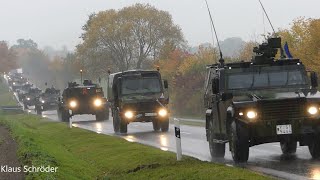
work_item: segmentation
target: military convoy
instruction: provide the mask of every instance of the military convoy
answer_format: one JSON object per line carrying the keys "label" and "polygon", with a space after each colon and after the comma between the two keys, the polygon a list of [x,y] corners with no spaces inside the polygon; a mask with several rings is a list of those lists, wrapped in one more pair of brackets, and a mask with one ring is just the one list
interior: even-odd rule
{"label": "military convoy", "polygon": [[70,118],[75,115],[92,114],[96,116],[96,120],[99,121],[108,120],[109,116],[109,110],[106,98],[104,98],[104,93],[102,88],[96,84],[93,84],[90,80],[85,80],[81,86],[75,82],[69,83],[67,88],[62,92],[62,98],[59,98],[58,107],[58,116],[61,121],[69,122]]}
{"label": "military convoy", "polygon": [[127,127],[130,122],[153,122],[153,129],[156,131],[160,130],[164,132],[167,132],[169,128],[169,112],[168,107],[169,99],[167,91],[168,87],[168,83],[165,79],[163,82],[159,71],[133,70],[129,71],[121,72],[109,74],[108,81],[108,92],[107,96],[110,106],[113,118],[113,122],[114,132],[127,133]]}
{"label": "military convoy", "polygon": [[36,98],[35,109],[36,113],[39,115],[41,115],[43,111],[53,110],[57,110],[58,108],[58,100],[60,96],[60,90],[56,89],[53,87],[49,88],[46,88],[45,92],[41,93],[39,97]]}
{"label": "military convoy", "polygon": [[224,157],[225,153],[226,143],[229,142],[229,149],[235,162],[247,162],[249,155],[249,147],[265,143],[276,142],[280,142],[281,148],[283,154],[288,154],[296,152],[298,141],[301,146],[308,146],[311,154],[313,158],[320,158],[320,93],[316,89],[318,85],[316,72],[308,72],[302,62],[298,59],[287,59],[282,56],[278,59],[275,59],[278,49],[281,49],[281,38],[269,38],[267,42],[260,45],[254,49],[255,55],[250,62],[228,63],[226,65],[222,59],[218,64],[210,65],[209,64],[205,84],[205,92],[204,101],[206,109],[206,134],[209,145],[210,152],[212,157]]}
{"label": "military convoy", "polygon": [[[273,37],[252,50],[255,54],[249,62],[224,63],[222,57],[219,63],[207,66],[207,73],[205,83],[204,99],[206,123],[205,129],[210,152],[213,158],[222,158],[225,154],[226,144],[229,143],[229,149],[235,162],[246,162],[249,157],[249,147],[265,143],[279,142],[283,155],[291,154],[296,152],[298,141],[300,146],[308,146],[312,158],[320,158],[320,93],[317,89],[318,85],[317,73],[308,71],[299,59],[286,58],[281,47],[281,38]],[[81,85],[74,82],[70,82],[60,98],[60,91],[50,87],[41,95],[41,90],[25,84],[18,88],[25,108],[34,104],[38,114],[46,110],[57,109],[59,119],[68,122],[73,115],[90,114],[96,115],[96,121],[109,120],[109,107],[113,118],[114,133],[127,133],[129,123],[136,122],[152,122],[154,131],[168,132],[169,128],[169,105],[168,82],[162,79],[159,70],[131,70],[109,74],[107,80],[107,98],[104,97],[103,88],[86,79]],[[12,87],[19,80],[11,80]],[[276,59],[279,48],[281,53],[280,57]]]}

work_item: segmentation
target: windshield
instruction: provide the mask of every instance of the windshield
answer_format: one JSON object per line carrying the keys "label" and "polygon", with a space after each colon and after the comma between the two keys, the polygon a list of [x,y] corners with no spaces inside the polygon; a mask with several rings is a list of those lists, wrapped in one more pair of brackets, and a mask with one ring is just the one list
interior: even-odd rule
{"label": "windshield", "polygon": [[159,79],[155,77],[151,77],[153,78],[140,78],[128,79],[124,79],[122,82],[122,95],[138,94],[151,93],[157,93],[161,92],[161,87]]}
{"label": "windshield", "polygon": [[242,73],[230,74],[228,77],[228,89],[251,89],[269,87],[289,86],[306,85],[307,83],[302,71],[298,70],[294,70],[292,71],[270,72]]}

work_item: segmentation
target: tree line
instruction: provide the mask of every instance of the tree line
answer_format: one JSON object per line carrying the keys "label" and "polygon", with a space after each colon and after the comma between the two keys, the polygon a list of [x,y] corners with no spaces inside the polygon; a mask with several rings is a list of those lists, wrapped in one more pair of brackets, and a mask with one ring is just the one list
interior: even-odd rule
{"label": "tree line", "polygon": [[[16,45],[10,47],[4,42],[0,43],[0,72],[4,72],[21,65],[31,77],[37,79],[38,83],[50,82],[62,89],[67,82],[79,78],[79,70],[83,69],[86,77],[95,81],[102,77],[106,77],[108,69],[114,72],[132,69],[155,69],[159,66],[162,77],[170,82],[170,96],[173,113],[179,116],[193,116],[200,117],[203,113],[203,89],[206,70],[206,65],[215,63],[218,59],[218,54],[216,48],[211,46],[201,47],[194,53],[188,52],[188,44],[183,35],[181,28],[173,22],[171,15],[165,11],[159,10],[149,4],[137,4],[118,10],[107,10],[91,14],[82,28],[83,32],[81,36],[82,42],[76,46],[76,50],[65,57],[55,57],[50,60],[46,54],[38,48],[36,43],[31,40],[18,40]],[[288,29],[281,29],[277,32],[289,46],[293,56],[300,59],[310,69],[320,73],[319,65],[320,43],[320,19],[297,18]],[[226,62],[241,61],[250,61],[253,54],[252,49],[258,44],[254,40],[245,43],[235,57],[225,57]]]}

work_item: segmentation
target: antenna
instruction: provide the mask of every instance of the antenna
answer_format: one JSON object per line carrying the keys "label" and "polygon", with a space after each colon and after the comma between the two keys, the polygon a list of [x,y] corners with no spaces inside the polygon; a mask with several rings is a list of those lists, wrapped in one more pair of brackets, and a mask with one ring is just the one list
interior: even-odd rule
{"label": "antenna", "polygon": [[275,36],[275,33],[276,35],[275,30],[272,23],[271,22],[271,21],[261,1],[262,0],[259,0],[259,2],[267,18],[272,29],[274,33]]}
{"label": "antenna", "polygon": [[[224,63],[224,61],[220,45],[216,29],[215,28],[215,27],[211,13],[210,8],[209,10],[209,6],[207,0],[205,0],[208,11],[210,17],[211,27],[211,32],[213,28],[216,39],[219,51],[220,57],[219,61],[222,66]],[[212,38],[213,36],[213,31],[212,33]]]}
{"label": "antenna", "polygon": [[[259,0],[259,2],[267,18],[272,29],[274,33],[274,37],[276,35],[275,28],[274,30],[273,24],[272,24],[270,19],[261,1],[262,0]],[[285,53],[284,55],[284,51],[282,47],[282,45],[280,48],[281,58],[286,58]]]}

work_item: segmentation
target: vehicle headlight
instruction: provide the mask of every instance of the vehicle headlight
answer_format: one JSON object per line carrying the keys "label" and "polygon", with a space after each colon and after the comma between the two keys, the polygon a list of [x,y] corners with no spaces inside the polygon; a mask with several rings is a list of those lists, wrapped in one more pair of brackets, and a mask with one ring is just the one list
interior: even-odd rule
{"label": "vehicle headlight", "polygon": [[159,116],[163,117],[167,116],[168,113],[166,109],[160,109],[158,113],[159,115]]}
{"label": "vehicle headlight", "polygon": [[315,115],[318,114],[318,108],[315,106],[310,106],[308,109],[308,113],[311,115]]}
{"label": "vehicle headlight", "polygon": [[126,111],[124,115],[125,115],[126,118],[131,119],[132,119],[134,115],[132,111]]}
{"label": "vehicle headlight", "polygon": [[13,82],[13,86],[14,85],[17,83]]}
{"label": "vehicle headlight", "polygon": [[29,97],[26,98],[29,102],[30,98]]}
{"label": "vehicle headlight", "polygon": [[45,103],[45,101],[43,100],[41,100],[41,103]]}
{"label": "vehicle headlight", "polygon": [[71,108],[73,108],[77,107],[77,102],[73,100],[72,101],[71,100],[69,104]]}
{"label": "vehicle headlight", "polygon": [[253,110],[251,110],[246,113],[246,114],[249,119],[255,119],[257,116],[257,112]]}
{"label": "vehicle headlight", "polygon": [[101,106],[102,104],[102,100],[100,99],[95,99],[94,101],[94,105],[97,107]]}

